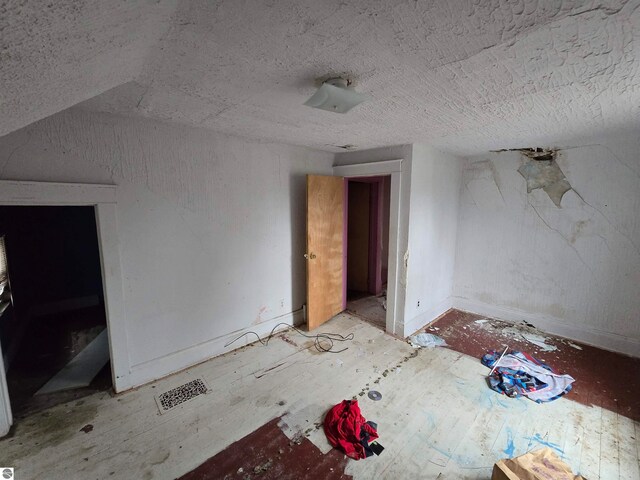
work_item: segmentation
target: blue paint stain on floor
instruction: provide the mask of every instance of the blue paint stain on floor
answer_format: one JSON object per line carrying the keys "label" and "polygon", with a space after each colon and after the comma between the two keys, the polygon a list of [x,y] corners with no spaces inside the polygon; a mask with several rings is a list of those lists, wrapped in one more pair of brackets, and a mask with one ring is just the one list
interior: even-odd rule
{"label": "blue paint stain on floor", "polygon": [[512,429],[508,428],[506,429],[507,435],[507,444],[505,450],[503,451],[508,458],[512,458],[514,454],[515,450],[515,447],[513,439],[513,434]]}
{"label": "blue paint stain on floor", "polygon": [[525,440],[529,440],[529,448],[535,443],[548,447],[558,452],[559,454],[564,455],[564,451],[560,447],[559,445],[551,442],[546,441],[538,432],[532,437],[525,437]]}
{"label": "blue paint stain on floor", "polygon": [[[492,467],[486,465],[487,461],[481,456],[477,458],[464,454],[459,453],[455,453],[438,445],[432,441],[427,441],[426,445],[445,458],[430,458],[429,462],[445,468],[450,460],[460,467],[469,469],[478,470],[485,469],[490,471]],[[428,450],[424,453],[430,456],[430,452]]]}
{"label": "blue paint stain on floor", "polygon": [[475,402],[476,405],[480,405],[488,409],[492,410],[497,407],[514,412],[525,412],[528,408],[528,403],[531,400],[519,398],[509,398],[505,396],[488,389],[486,389],[476,397]]}
{"label": "blue paint stain on floor", "polygon": [[429,429],[431,430],[435,429],[436,425],[435,417],[434,416],[432,412],[426,412],[423,413]]}

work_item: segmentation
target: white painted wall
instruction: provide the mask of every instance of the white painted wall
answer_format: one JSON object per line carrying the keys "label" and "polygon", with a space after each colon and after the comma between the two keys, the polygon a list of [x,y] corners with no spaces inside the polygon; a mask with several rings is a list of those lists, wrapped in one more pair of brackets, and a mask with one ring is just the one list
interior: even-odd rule
{"label": "white painted wall", "polygon": [[398,335],[407,336],[433,320],[452,306],[452,299],[458,217],[459,194],[461,181],[462,159],[421,144],[392,147],[345,153],[336,155],[336,165],[342,165],[389,160],[395,158],[403,158],[402,171],[402,184],[400,205],[399,260],[399,278],[397,308],[398,324],[394,331]]}
{"label": "white painted wall", "polygon": [[136,385],[181,369],[220,352],[224,343],[245,328],[267,333],[280,315],[284,321],[293,321],[292,313],[305,304],[305,177],[307,173],[330,174],[334,155],[307,149],[266,143],[255,143],[198,129],[150,121],[70,109],[0,138],[0,179],[117,184],[118,225],[123,274],[127,337],[131,367],[130,384]]}
{"label": "white painted wall", "polygon": [[525,161],[518,153],[495,153],[469,158],[464,167],[457,249],[455,303],[459,308],[512,320],[526,320],[547,331],[610,349],[640,355],[640,139],[637,131],[608,136],[601,139],[590,138],[573,144],[586,146],[565,149],[559,154],[558,163],[575,190],[566,193],[559,210],[541,189],[527,194],[524,180],[516,170]]}
{"label": "white painted wall", "polygon": [[459,157],[441,152],[424,144],[414,144],[412,158],[408,248],[408,269],[406,279],[406,297],[404,327],[404,336],[409,335],[436,318],[451,307],[454,279],[459,199],[463,160]]}

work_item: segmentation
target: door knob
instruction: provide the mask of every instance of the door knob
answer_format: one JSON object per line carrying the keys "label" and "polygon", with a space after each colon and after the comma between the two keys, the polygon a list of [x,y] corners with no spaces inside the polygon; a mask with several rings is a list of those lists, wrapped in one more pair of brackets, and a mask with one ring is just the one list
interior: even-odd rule
{"label": "door knob", "polygon": [[310,259],[315,259],[316,257],[317,256],[313,253],[309,253],[311,254],[304,254],[304,258],[309,260]]}

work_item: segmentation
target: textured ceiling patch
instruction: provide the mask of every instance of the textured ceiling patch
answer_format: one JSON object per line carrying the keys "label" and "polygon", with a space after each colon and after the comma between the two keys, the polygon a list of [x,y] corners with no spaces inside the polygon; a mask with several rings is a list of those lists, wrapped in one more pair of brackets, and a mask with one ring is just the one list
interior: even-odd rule
{"label": "textured ceiling patch", "polygon": [[[356,145],[358,149],[425,142],[433,147],[462,155],[480,154],[492,149],[544,144],[567,144],[578,138],[620,128],[631,130],[640,127],[640,101],[637,27],[640,22],[640,0],[475,1],[455,0],[440,2],[345,0],[298,0],[293,2],[166,0],[110,3],[98,0],[20,0],[0,5],[0,27],[3,43],[0,53],[0,136],[73,105],[88,110],[176,122],[225,134],[339,152],[342,145]],[[355,80],[358,90],[372,99],[341,116],[302,105],[328,76],[342,76]]]}

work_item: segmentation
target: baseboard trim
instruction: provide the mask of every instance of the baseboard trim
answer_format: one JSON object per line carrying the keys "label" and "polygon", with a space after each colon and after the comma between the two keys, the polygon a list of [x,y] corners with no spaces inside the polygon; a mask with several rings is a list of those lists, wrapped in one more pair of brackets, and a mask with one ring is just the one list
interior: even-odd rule
{"label": "baseboard trim", "polygon": [[418,315],[401,326],[401,330],[405,338],[432,322],[452,308],[452,300],[450,296],[434,307]]}
{"label": "baseboard trim", "polygon": [[[257,341],[255,335],[248,335],[225,347],[231,341],[242,335],[251,331],[256,333],[261,337],[269,334],[278,323],[284,323],[289,326],[296,326],[304,323],[304,315],[302,310],[283,315],[267,321],[241,329],[170,354],[131,366],[128,380],[129,388],[134,388],[167,376],[206,361],[212,358]],[[279,331],[286,327],[282,326],[275,331]]]}
{"label": "baseboard trim", "polygon": [[506,321],[513,323],[521,321],[526,321],[542,331],[603,349],[636,357],[640,357],[640,340],[588,327],[572,325],[561,319],[546,315],[534,314],[510,307],[498,306],[460,297],[452,297],[453,308]]}

